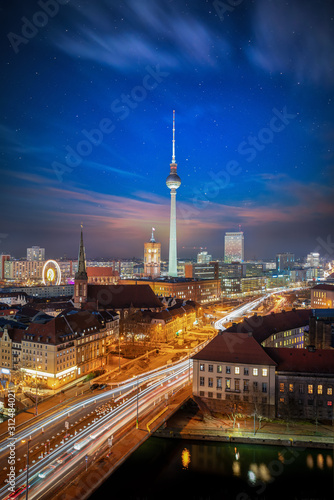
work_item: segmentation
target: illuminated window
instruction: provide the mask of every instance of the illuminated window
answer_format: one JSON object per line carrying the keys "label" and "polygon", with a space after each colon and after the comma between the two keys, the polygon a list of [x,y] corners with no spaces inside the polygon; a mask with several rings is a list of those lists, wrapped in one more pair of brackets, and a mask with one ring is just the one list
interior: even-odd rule
{"label": "illuminated window", "polygon": [[257,376],[258,374],[258,368],[253,368],[253,376]]}
{"label": "illuminated window", "polygon": [[231,389],[231,379],[226,379],[226,389],[229,390]]}
{"label": "illuminated window", "polygon": [[327,401],[327,406],[332,406],[333,402],[332,404],[332,401]]}
{"label": "illuminated window", "polygon": [[239,367],[235,367],[235,374],[240,374],[240,368]]}
{"label": "illuminated window", "polygon": [[323,387],[322,385],[318,385],[317,392],[320,396],[321,395],[323,394]]}
{"label": "illuminated window", "polygon": [[284,383],[280,383],[280,392],[284,392]]}
{"label": "illuminated window", "polygon": [[217,365],[217,373],[222,373],[222,366],[221,365]]}
{"label": "illuminated window", "polygon": [[205,365],[204,364],[200,364],[200,371],[204,371],[205,369]]}
{"label": "illuminated window", "polygon": [[210,378],[209,376],[208,381],[208,385],[209,387],[213,387],[213,378]]}
{"label": "illuminated window", "polygon": [[267,376],[268,374],[268,370],[265,368],[263,368],[262,371],[262,376]]}
{"label": "illuminated window", "polygon": [[328,387],[327,390],[327,395],[332,395],[333,393],[332,387]]}
{"label": "illuminated window", "polygon": [[295,384],[291,383],[289,385],[289,392],[293,392],[294,390],[294,385]]}
{"label": "illuminated window", "polygon": [[308,394],[313,394],[313,386],[314,385],[310,384],[308,386]]}

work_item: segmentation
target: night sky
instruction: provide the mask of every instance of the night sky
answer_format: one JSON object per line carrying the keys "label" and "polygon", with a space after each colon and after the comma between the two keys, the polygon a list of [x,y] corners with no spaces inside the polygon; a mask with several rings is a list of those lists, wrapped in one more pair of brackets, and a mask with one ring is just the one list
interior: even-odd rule
{"label": "night sky", "polygon": [[245,236],[245,258],[271,259],[278,252],[291,251],[301,257],[314,250],[328,256],[328,247],[321,242],[334,241],[333,228],[334,204],[333,171],[334,111],[333,100],[334,72],[334,2],[330,0],[229,0],[223,1],[187,0],[39,0],[2,0],[1,5],[1,169],[1,198],[0,251],[19,257],[25,256],[27,247],[34,245],[45,247],[47,258],[76,257],[79,243],[80,223],[83,223],[87,258],[143,256],[143,243],[149,240],[152,226],[156,227],[156,239],[162,243],[162,257],[168,257],[170,195],[165,183],[172,154],[172,112],[176,111],[176,160],[182,184],[177,193],[178,239],[178,257],[195,257],[198,247],[205,247],[215,258],[223,258],[224,231],[244,230]]}

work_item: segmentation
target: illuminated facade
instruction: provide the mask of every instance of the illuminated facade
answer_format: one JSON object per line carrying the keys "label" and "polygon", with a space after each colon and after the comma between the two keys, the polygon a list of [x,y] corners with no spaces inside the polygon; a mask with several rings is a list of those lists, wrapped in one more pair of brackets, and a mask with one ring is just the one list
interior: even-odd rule
{"label": "illuminated facade", "polygon": [[311,289],[311,307],[315,309],[330,309],[334,308],[334,285],[319,284]]}
{"label": "illuminated facade", "polygon": [[41,281],[42,277],[42,273],[44,265],[44,261],[10,260],[6,260],[4,263],[4,278],[10,280],[21,282],[30,280],[33,281]]}
{"label": "illuminated facade", "polygon": [[238,262],[244,262],[244,236],[243,232],[226,232],[224,242],[224,259],[225,263]]}
{"label": "illuminated facade", "polygon": [[246,414],[255,409],[260,409],[263,416],[271,416],[275,415],[275,363],[253,337],[239,332],[237,341],[234,333],[220,332],[209,344],[193,357],[193,395],[201,398],[211,410],[229,413],[233,411],[240,414]]}
{"label": "illuminated facade", "polygon": [[143,278],[144,279],[128,280],[120,280],[119,284],[149,285],[156,295],[166,297],[174,297],[178,299],[188,300],[192,300],[201,304],[207,304],[217,301],[220,297],[220,281],[215,279],[197,280],[184,278],[151,280]]}
{"label": "illuminated facade", "polygon": [[80,311],[75,314],[70,314],[66,317],[62,316],[56,317],[44,324],[36,323],[31,323],[26,330],[12,329],[5,328],[0,334],[0,360],[2,373],[6,373],[10,377],[20,372],[26,381],[34,387],[37,381],[38,386],[51,389],[56,389],[94,370],[103,368],[108,361],[108,354],[119,333],[119,317],[116,313],[105,312],[92,314],[88,311]]}
{"label": "illuminated facade", "polygon": [[93,284],[116,284],[119,279],[119,275],[117,271],[114,271],[112,267],[87,267],[86,270],[88,279],[88,283]]}
{"label": "illuminated facade", "polygon": [[34,246],[30,248],[27,248],[27,260],[30,261],[45,261],[45,249],[38,246]]}
{"label": "illuminated facade", "polygon": [[166,180],[166,186],[170,189],[171,199],[170,224],[169,252],[169,260],[168,275],[172,277],[177,277],[177,246],[176,223],[176,191],[181,184],[181,180],[177,173],[177,165],[175,162],[175,111],[173,111],[173,145],[172,162],[170,165],[170,173]]}
{"label": "illuminated facade", "polygon": [[160,276],[161,249],[161,243],[157,243],[155,240],[154,235],[155,228],[152,228],[152,235],[150,241],[144,244],[144,276],[155,277]]}

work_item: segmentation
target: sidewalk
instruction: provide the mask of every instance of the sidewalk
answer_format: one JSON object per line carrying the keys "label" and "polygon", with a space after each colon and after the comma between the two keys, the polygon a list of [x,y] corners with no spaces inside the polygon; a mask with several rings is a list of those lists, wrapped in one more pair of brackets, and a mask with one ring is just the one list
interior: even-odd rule
{"label": "sidewalk", "polygon": [[256,420],[254,430],[254,422],[253,418],[239,420],[233,429],[232,422],[225,418],[221,418],[207,417],[202,419],[199,412],[196,414],[186,406],[168,420],[166,428],[157,430],[155,436],[189,439],[230,442],[249,443],[294,446],[324,448],[334,448],[334,427],[330,425],[315,424],[307,422],[295,422],[287,424],[279,421],[262,421],[260,429],[258,420]]}

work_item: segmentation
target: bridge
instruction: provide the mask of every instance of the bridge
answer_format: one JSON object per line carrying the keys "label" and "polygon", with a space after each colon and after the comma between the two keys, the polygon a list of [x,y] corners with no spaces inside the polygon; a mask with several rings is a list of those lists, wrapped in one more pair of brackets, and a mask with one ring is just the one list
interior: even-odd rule
{"label": "bridge", "polygon": [[[0,489],[0,498],[10,500],[12,491],[16,492],[14,498],[26,498],[26,484],[28,483],[28,499],[69,498],[87,499],[91,494],[112,472],[183,404],[191,396],[192,370],[192,361],[188,358],[181,361],[127,380],[116,388],[88,396],[83,396],[74,402],[57,409],[51,409],[32,423],[25,424],[10,438],[7,433],[1,436],[0,449],[0,457],[1,479],[9,478],[7,471],[11,471],[9,463],[12,455],[15,465],[15,485],[10,489],[10,482]],[[26,455],[28,455],[28,470],[23,468],[26,462]]]}

